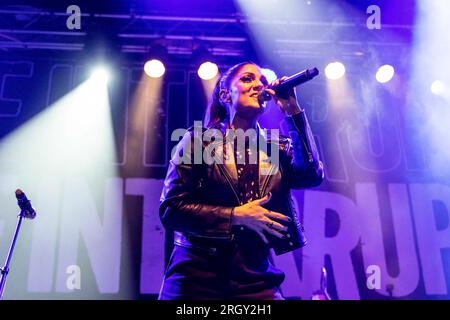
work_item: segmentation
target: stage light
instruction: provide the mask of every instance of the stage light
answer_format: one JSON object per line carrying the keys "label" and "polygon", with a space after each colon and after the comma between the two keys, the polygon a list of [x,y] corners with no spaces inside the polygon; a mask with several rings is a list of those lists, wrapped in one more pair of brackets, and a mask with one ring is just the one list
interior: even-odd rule
{"label": "stage light", "polygon": [[344,76],[345,72],[345,66],[340,62],[332,62],[327,65],[325,69],[325,74],[328,79],[336,80],[339,79]]}
{"label": "stage light", "polygon": [[159,78],[163,76],[165,72],[165,68],[163,63],[160,60],[154,59],[147,61],[144,66],[144,70],[147,75],[152,78]]}
{"label": "stage light", "polygon": [[262,68],[261,71],[262,73],[265,77],[269,84],[270,83],[278,78],[276,74],[273,70],[266,68]]}
{"label": "stage light", "polygon": [[96,82],[99,83],[105,83],[105,84],[109,81],[110,77],[110,72],[107,67],[103,66],[97,66],[93,71],[90,77],[91,80]]}
{"label": "stage light", "polygon": [[436,95],[441,95],[443,94],[445,90],[445,86],[444,83],[439,80],[435,80],[431,85],[430,88],[431,92]]}
{"label": "stage light", "polygon": [[215,58],[209,49],[202,43],[195,43],[193,49],[191,58],[193,63],[198,69],[197,74],[201,79],[206,81],[215,79],[218,75],[219,71],[217,64],[213,62]]}
{"label": "stage light", "polygon": [[214,63],[208,61],[201,64],[198,70],[198,75],[201,79],[206,80],[210,80],[214,78],[218,73],[218,66]]}
{"label": "stage light", "polygon": [[376,74],[376,80],[381,83],[386,83],[390,81],[394,75],[395,71],[393,67],[391,65],[387,65],[387,64],[380,67],[379,68]]}

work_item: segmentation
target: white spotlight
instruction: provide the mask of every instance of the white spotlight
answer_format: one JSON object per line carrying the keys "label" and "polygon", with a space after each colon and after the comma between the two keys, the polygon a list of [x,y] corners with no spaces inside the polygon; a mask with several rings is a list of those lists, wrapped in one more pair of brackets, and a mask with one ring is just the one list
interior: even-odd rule
{"label": "white spotlight", "polygon": [[345,66],[340,62],[332,62],[327,65],[325,69],[325,74],[328,79],[336,80],[339,79],[344,76],[345,72]]}
{"label": "white spotlight", "polygon": [[198,75],[201,79],[206,80],[210,80],[214,78],[217,75],[218,71],[218,67],[215,63],[209,62],[205,62],[201,64],[198,70]]}
{"label": "white spotlight", "polygon": [[445,84],[439,80],[435,80],[431,85],[430,88],[431,92],[436,95],[441,95],[444,93],[445,89]]}
{"label": "white spotlight", "polygon": [[262,73],[265,77],[269,84],[270,83],[278,78],[276,74],[273,70],[266,68],[262,68],[261,71]]}
{"label": "white spotlight", "polygon": [[110,73],[108,69],[104,66],[97,66],[93,71],[90,77],[91,80],[100,83],[107,83],[110,77]]}
{"label": "white spotlight", "polygon": [[380,67],[379,68],[376,74],[376,80],[381,83],[386,83],[391,80],[394,75],[395,71],[393,67],[391,65],[387,65],[387,64]]}
{"label": "white spotlight", "polygon": [[161,61],[154,59],[151,60],[146,62],[144,66],[144,70],[147,75],[152,78],[159,78],[164,75],[165,71],[165,69],[164,65]]}

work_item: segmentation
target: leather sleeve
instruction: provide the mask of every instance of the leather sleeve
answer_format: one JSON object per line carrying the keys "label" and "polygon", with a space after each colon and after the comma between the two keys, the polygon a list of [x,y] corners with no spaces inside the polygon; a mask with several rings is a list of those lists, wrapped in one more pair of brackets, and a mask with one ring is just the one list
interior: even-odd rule
{"label": "leather sleeve", "polygon": [[324,172],[323,165],[319,158],[319,154],[307,119],[304,111],[299,113],[285,118],[288,125],[289,136],[290,136],[292,143],[289,154],[289,162],[286,169],[287,173],[286,176],[290,188],[297,189],[317,186],[321,184],[324,178]]}
{"label": "leather sleeve", "polygon": [[202,235],[216,237],[231,237],[231,217],[232,207],[227,207],[204,204],[200,202],[198,194],[203,180],[203,163],[194,164],[194,140],[198,138],[197,143],[202,143],[200,137],[195,137],[192,131],[188,131],[183,138],[178,144],[175,153],[170,161],[162,192],[159,211],[162,224],[167,228],[177,231],[187,232]]}

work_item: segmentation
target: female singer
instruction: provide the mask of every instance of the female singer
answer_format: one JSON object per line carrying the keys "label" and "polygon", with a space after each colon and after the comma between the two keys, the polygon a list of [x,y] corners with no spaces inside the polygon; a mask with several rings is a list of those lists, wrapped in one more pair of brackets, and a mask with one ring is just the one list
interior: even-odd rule
{"label": "female singer", "polygon": [[[219,79],[214,90],[212,100],[205,115],[203,131],[189,130],[178,144],[169,166],[162,193],[160,211],[161,220],[166,229],[174,231],[174,249],[166,269],[159,297],[163,300],[235,299],[284,299],[279,287],[285,277],[284,273],[273,265],[270,258],[270,247],[279,255],[306,245],[301,225],[293,208],[290,190],[317,186],[323,181],[323,167],[305,114],[298,104],[294,88],[282,94],[273,90],[285,77],[268,84],[259,66],[250,62],[243,62],[232,67]],[[264,111],[266,102],[261,98],[263,92],[270,94],[286,117],[290,137],[283,136],[271,137],[258,125],[258,119]],[[241,146],[232,139],[205,139],[205,133],[213,129],[227,137],[237,136],[238,132],[255,132],[255,135],[246,135],[247,140]],[[214,150],[214,159],[224,159],[224,161],[194,161],[194,146],[200,144],[203,150]],[[276,147],[277,158],[262,150],[261,142]],[[267,162],[269,158],[278,159],[278,163]]]}

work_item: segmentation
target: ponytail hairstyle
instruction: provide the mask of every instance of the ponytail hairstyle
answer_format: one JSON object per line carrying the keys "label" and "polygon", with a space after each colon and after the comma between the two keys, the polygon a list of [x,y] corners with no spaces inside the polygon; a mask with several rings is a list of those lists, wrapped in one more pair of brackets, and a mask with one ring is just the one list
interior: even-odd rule
{"label": "ponytail hairstyle", "polygon": [[206,110],[203,122],[205,127],[209,127],[214,124],[225,121],[229,115],[229,108],[226,103],[222,101],[220,97],[220,93],[222,89],[228,90],[230,85],[233,78],[237,73],[244,65],[250,64],[257,65],[252,62],[246,61],[235,65],[230,68],[220,77],[215,86],[213,92],[211,102],[208,106]]}

